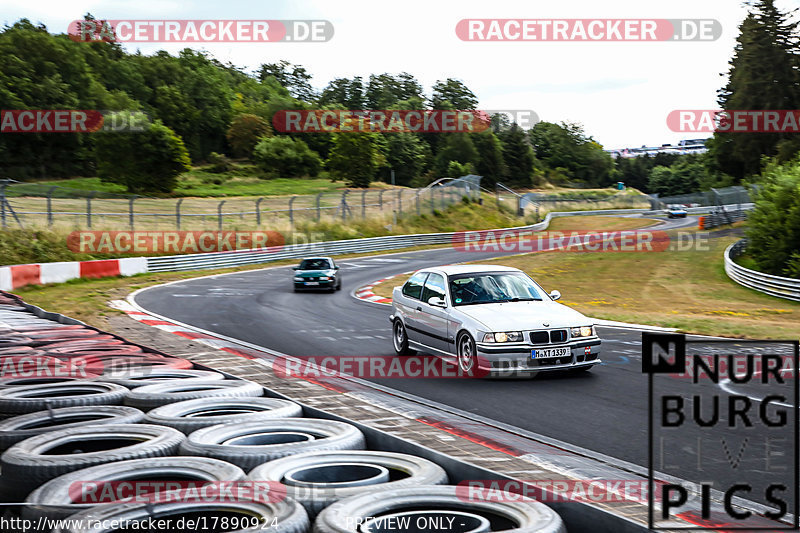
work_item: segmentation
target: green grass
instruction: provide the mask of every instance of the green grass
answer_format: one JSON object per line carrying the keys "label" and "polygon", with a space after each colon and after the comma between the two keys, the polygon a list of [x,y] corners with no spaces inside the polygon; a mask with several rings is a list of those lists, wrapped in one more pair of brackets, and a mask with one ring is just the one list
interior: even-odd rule
{"label": "green grass", "polygon": [[[334,182],[326,178],[289,178],[259,179],[257,176],[233,172],[216,174],[198,168],[194,168],[180,176],[178,187],[170,194],[156,196],[181,197],[220,197],[243,196],[282,196],[295,194],[302,195],[340,190],[346,188],[345,182]],[[103,182],[98,178],[76,178],[14,185],[8,196],[25,196],[33,193],[42,194],[52,185],[76,190],[123,194],[127,192],[124,186]]]}

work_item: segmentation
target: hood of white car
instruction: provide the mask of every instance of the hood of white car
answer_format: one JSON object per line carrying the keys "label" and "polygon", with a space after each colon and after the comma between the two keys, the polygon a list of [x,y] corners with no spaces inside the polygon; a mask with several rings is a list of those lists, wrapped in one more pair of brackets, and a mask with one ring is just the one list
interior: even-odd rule
{"label": "hood of white car", "polygon": [[458,311],[484,324],[488,331],[512,331],[533,330],[549,328],[565,328],[592,325],[593,321],[581,313],[566,306],[553,301],[528,301],[526,302],[511,302],[488,304],[478,304],[455,307]]}

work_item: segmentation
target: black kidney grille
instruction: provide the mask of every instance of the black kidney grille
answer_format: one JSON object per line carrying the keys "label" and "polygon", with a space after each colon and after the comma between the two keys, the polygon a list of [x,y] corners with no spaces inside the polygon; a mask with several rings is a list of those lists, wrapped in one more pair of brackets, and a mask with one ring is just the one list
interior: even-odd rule
{"label": "black kidney grille", "polygon": [[530,333],[530,339],[533,344],[545,344],[549,343],[549,336],[547,331],[535,331]]}
{"label": "black kidney grille", "polygon": [[557,330],[550,330],[550,342],[553,343],[567,342],[567,331],[563,329]]}

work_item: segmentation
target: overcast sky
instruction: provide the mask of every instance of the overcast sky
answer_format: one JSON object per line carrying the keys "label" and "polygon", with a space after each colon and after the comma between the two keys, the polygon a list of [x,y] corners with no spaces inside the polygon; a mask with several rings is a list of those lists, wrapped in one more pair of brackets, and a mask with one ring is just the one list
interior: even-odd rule
{"label": "overcast sky", "polygon": [[[738,28],[747,11],[738,0],[672,0],[665,2],[634,0],[480,0],[407,0],[399,3],[376,0],[105,0],[38,0],[31,2],[0,0],[0,15],[8,25],[23,17],[45,24],[52,33],[65,33],[69,22],[89,12],[102,19],[326,19],[333,23],[335,35],[328,43],[226,43],[201,45],[214,56],[251,71],[262,63],[284,59],[307,67],[318,90],[334,78],[406,71],[416,76],[428,92],[435,81],[449,77],[460,79],[480,98],[480,109],[532,109],[545,121],[577,121],[606,148],[663,144],[694,136],[671,132],[666,125],[666,115],[673,109],[716,109],[716,92],[724,83]],[[722,24],[722,36],[714,42],[464,42],[456,37],[455,24],[463,18],[623,18],[716,19]],[[174,53],[186,45],[127,43],[126,49],[148,54],[160,48]],[[777,0],[783,11],[800,6],[800,0]]]}

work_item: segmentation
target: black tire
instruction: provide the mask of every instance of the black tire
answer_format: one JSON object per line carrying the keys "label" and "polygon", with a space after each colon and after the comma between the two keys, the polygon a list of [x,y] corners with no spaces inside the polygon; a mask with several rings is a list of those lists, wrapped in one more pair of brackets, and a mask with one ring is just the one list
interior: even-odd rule
{"label": "black tire", "polygon": [[[53,533],[110,533],[117,530],[97,528],[88,529],[89,524],[135,523],[143,520],[145,524],[141,531],[147,531],[146,522],[151,519],[155,520],[170,519],[173,524],[180,523],[182,517],[195,520],[194,525],[203,524],[197,520],[198,515],[208,515],[207,524],[214,524],[214,517],[235,515],[247,521],[244,523],[257,522],[257,526],[236,530],[237,533],[308,533],[310,526],[308,516],[300,503],[287,499],[274,503],[250,502],[242,501],[218,503],[194,502],[174,502],[151,505],[139,503],[109,504],[94,507],[71,516],[64,529],[56,529]],[[212,531],[230,531],[217,528]],[[136,526],[131,526],[131,531],[137,530]],[[197,527],[190,530],[203,531]],[[274,520],[275,527],[270,527]]]}
{"label": "black tire", "polygon": [[191,399],[204,398],[256,397],[263,396],[263,387],[257,383],[245,380],[202,380],[187,382],[179,380],[172,381],[139,387],[129,392],[125,399],[125,404],[145,410],[168,404]]}
{"label": "black tire", "polygon": [[400,319],[394,319],[392,330],[392,340],[394,349],[396,354],[402,356],[414,355],[416,351],[410,348],[408,342],[408,337],[406,329],[403,323]]}
{"label": "black tire", "polygon": [[129,392],[127,388],[114,384],[88,380],[77,380],[64,382],[35,385],[16,386],[0,389],[0,416],[7,417],[39,411],[49,408],[100,405],[121,405]]}
{"label": "black tire", "polygon": [[460,371],[466,375],[472,375],[476,370],[478,360],[475,343],[470,334],[463,331],[458,337],[456,346],[457,348],[457,362]]}
{"label": "black tire", "polygon": [[41,411],[13,417],[0,421],[0,451],[4,451],[18,442],[34,436],[58,430],[89,425],[118,424],[133,424],[141,422],[144,418],[144,413],[136,408],[123,406],[77,406]]}
{"label": "black tire", "polygon": [[3,478],[18,487],[21,499],[25,497],[30,491],[43,483],[66,473],[96,465],[124,460],[172,455],[176,453],[185,436],[175,429],[161,426],[142,424],[110,424],[106,425],[88,425],[55,431],[29,438],[12,446],[0,456]]}
{"label": "black tire", "polygon": [[452,511],[476,514],[487,519],[511,523],[511,526],[501,528],[506,533],[566,533],[565,525],[556,512],[539,502],[531,500],[520,501],[519,495],[512,495],[508,498],[497,497],[489,501],[472,497],[460,487],[449,485],[407,487],[396,489],[379,490],[341,500],[329,506],[318,515],[314,523],[313,533],[350,533],[358,531],[358,518],[378,517],[409,510],[421,511],[432,510]]}
{"label": "black tire", "polygon": [[146,368],[132,369],[120,372],[113,373],[102,376],[101,381],[115,383],[131,389],[172,380],[178,380],[185,383],[188,380],[221,380],[226,379],[224,375],[218,372],[204,370],[182,369],[174,369],[155,367]]}
{"label": "black tire", "polygon": [[[207,427],[191,433],[181,447],[180,451],[182,455],[191,455],[213,457],[230,462],[248,471],[260,464],[279,458],[305,452],[351,450],[359,450],[365,448],[365,437],[359,429],[347,423],[330,420],[307,418],[285,418],[276,420],[238,424],[225,424]],[[312,440],[300,435],[312,436]],[[277,440],[283,442],[266,444]]]}
{"label": "black tire", "polygon": [[187,435],[201,428],[219,424],[255,422],[281,418],[302,417],[302,407],[292,401],[274,398],[265,398],[233,398],[229,399],[209,398],[204,398],[174,403],[155,408],[148,412],[146,416],[146,422],[163,425],[177,429]]}
{"label": "black tire", "polygon": [[[100,503],[109,503],[108,499],[98,501],[97,497],[98,493],[102,495],[101,483],[147,480],[169,481],[173,480],[197,482],[201,484],[205,482],[234,482],[246,479],[244,471],[232,464],[211,458],[197,457],[153,457],[149,458],[128,460],[94,466],[65,474],[51,480],[34,490],[27,498],[21,512],[24,518],[37,521],[41,516],[51,519],[61,519],[82,511]],[[92,493],[81,491],[81,483],[97,479],[97,482]]]}
{"label": "black tire", "polygon": [[[338,451],[305,453],[274,460],[256,467],[246,476],[253,481],[270,481],[282,483],[285,487],[286,495],[302,504],[312,518],[329,505],[341,499],[377,490],[422,485],[436,485],[448,483],[447,475],[443,468],[429,460],[406,454],[374,451]],[[365,482],[365,478],[376,476],[380,469],[388,470],[388,480],[372,483]],[[364,484],[344,486],[345,481],[357,481]],[[303,484],[293,483],[290,474],[297,479],[302,477]]]}

